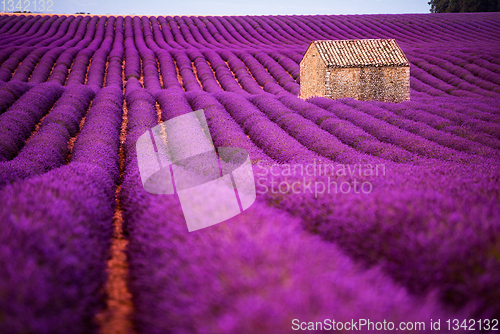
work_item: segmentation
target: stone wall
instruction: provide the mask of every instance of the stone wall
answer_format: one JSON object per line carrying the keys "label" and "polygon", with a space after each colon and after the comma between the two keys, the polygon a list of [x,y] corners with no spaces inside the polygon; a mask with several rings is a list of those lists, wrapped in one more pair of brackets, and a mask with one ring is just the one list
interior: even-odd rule
{"label": "stone wall", "polygon": [[316,48],[309,48],[309,49],[300,64],[300,96],[303,100],[313,96],[325,96],[325,80],[326,68],[324,63],[321,59],[319,54]]}

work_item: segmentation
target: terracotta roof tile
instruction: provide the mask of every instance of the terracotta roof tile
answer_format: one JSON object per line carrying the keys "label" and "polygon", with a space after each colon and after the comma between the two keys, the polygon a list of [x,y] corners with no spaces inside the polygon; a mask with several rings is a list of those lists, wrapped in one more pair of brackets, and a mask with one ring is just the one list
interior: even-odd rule
{"label": "terracotta roof tile", "polygon": [[350,67],[385,66],[409,66],[408,61],[403,52],[394,39],[362,39],[360,40],[320,40],[312,42],[317,48],[322,59],[325,63],[327,67],[335,67],[346,68]]}

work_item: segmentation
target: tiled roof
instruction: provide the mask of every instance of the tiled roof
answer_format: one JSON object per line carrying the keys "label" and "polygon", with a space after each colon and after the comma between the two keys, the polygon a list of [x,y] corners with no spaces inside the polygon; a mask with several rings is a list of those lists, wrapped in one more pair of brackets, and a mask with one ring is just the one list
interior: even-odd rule
{"label": "tiled roof", "polygon": [[327,67],[338,67],[342,68],[376,66],[374,67],[389,66],[409,66],[408,61],[403,52],[394,39],[362,39],[360,40],[320,40],[312,42],[317,48],[323,61]]}

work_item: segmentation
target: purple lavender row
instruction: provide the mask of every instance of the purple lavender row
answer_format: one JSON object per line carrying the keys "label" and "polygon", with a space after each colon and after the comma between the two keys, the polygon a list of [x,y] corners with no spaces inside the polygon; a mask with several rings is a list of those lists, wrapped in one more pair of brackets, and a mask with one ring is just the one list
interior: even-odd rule
{"label": "purple lavender row", "polygon": [[438,90],[454,96],[461,97],[478,97],[478,94],[464,90],[447,83],[433,75],[420,68],[416,64],[410,63],[414,66],[410,66],[410,71],[412,76],[413,76],[424,83]]}
{"label": "purple lavender row", "polygon": [[329,17],[323,22],[326,27],[327,27],[332,31],[333,31],[337,34],[341,33],[343,37],[343,38],[340,39],[361,39],[364,37],[363,36],[353,31],[347,27],[344,23],[345,20],[337,19],[333,19]]}
{"label": "purple lavender row", "polygon": [[43,47],[41,48],[37,48],[30,53],[21,63],[17,68],[12,76],[11,81],[18,81],[27,82],[32,74],[40,59],[44,54],[50,51],[50,47]]}
{"label": "purple lavender row", "polygon": [[455,108],[463,108],[471,112],[469,108],[458,106],[451,101],[440,99],[440,107],[438,107],[422,102],[411,101],[404,104],[396,104],[380,102],[373,102],[373,104],[377,105],[389,110],[394,113],[408,119],[424,123],[438,130],[450,133],[457,136],[497,149],[500,149],[500,141],[490,135],[478,130],[460,126],[453,122],[449,119],[441,117],[426,110],[430,110],[435,112],[436,108],[440,108],[444,107],[448,109]]}
{"label": "purple lavender row", "polygon": [[[480,66],[472,62],[478,60],[482,60],[476,56],[472,58],[463,56],[460,58],[454,55],[438,53],[429,50],[426,54],[433,57],[430,60],[434,63],[438,61],[439,65],[442,61],[441,58],[452,64],[460,67],[461,68],[454,67],[454,70],[460,71],[460,77],[465,76],[469,76],[471,74],[484,80],[492,83],[496,85],[500,85],[500,81],[498,78],[498,74],[500,74],[500,67],[494,65],[488,62],[483,61],[478,63],[483,64],[485,67]],[[436,61],[436,57],[439,57],[440,59]]]}
{"label": "purple lavender row", "polygon": [[[124,179],[127,179],[127,173],[131,170],[138,170],[137,154],[136,149],[136,143],[138,139],[142,134],[158,124],[158,116],[155,104],[155,99],[150,92],[143,88],[136,78],[132,78],[126,82],[125,91],[125,99],[127,107],[127,135],[123,147],[125,155],[124,170]],[[166,110],[162,110],[162,122],[171,117]],[[168,91],[163,89],[162,94]],[[163,107],[163,102],[158,103]],[[126,210],[128,209],[122,205],[122,207]],[[123,224],[127,224],[126,219]],[[122,191],[125,189],[122,186]],[[178,107],[185,107],[176,105]],[[133,210],[132,208],[127,210]]]}
{"label": "purple lavender row", "polygon": [[278,52],[269,52],[268,55],[273,58],[276,62],[284,68],[297,83],[300,83],[300,68],[298,63],[297,63],[293,60],[287,54]]}
{"label": "purple lavender row", "polygon": [[[413,41],[413,45],[416,42],[448,41],[454,41],[450,36],[446,36],[446,30],[441,29],[440,27],[436,26],[437,21],[433,20],[433,21],[427,23],[427,29],[428,35],[425,34],[425,31],[417,30],[409,32],[410,36],[413,36],[417,39]],[[401,38],[405,39],[407,33],[405,29],[398,24],[390,22],[385,22],[385,26],[386,26],[390,29],[392,28]],[[439,30],[443,30],[440,37],[435,36]],[[434,38],[429,38],[430,35]]]}
{"label": "purple lavender row", "polygon": [[319,31],[313,29],[308,25],[306,24],[301,20],[295,17],[291,16],[286,16],[288,17],[283,16],[281,19],[288,25],[289,25],[301,34],[301,36],[309,36],[313,39],[325,39],[324,32],[317,32]]}
{"label": "purple lavender row", "polygon": [[111,237],[113,232],[112,223],[115,201],[113,184],[107,174],[87,163],[72,163],[39,176],[9,185],[1,190],[0,217],[0,289],[2,293],[0,333],[98,333],[98,328],[93,319],[104,307],[104,288],[107,278],[107,265]]}
{"label": "purple lavender row", "polygon": [[144,37],[146,46],[152,51],[157,58],[157,62],[159,63],[161,77],[162,77],[164,88],[174,87],[172,86],[180,87],[180,83],[178,82],[175,65],[171,55],[167,50],[171,50],[172,48],[165,40],[158,24],[158,20],[154,17],[151,17],[151,22],[147,17],[143,17],[141,21],[142,21]]}
{"label": "purple lavender row", "polygon": [[[246,47],[251,46],[245,38],[256,39],[265,44],[265,40],[260,33],[257,32],[251,22],[255,18],[217,18],[208,18],[211,24],[216,24],[216,31],[223,34],[225,40],[231,41],[232,35],[237,36],[240,40],[241,45]],[[168,17],[169,21],[166,29],[173,32],[178,40],[183,42],[185,47],[192,45],[197,46],[205,44],[198,44],[201,40],[198,34],[196,39],[192,36],[194,31],[199,32],[200,30],[191,29],[191,27],[187,28],[184,24],[190,25],[189,19],[176,17],[174,18]],[[327,37],[321,34],[317,34],[323,31],[313,29],[303,22],[307,18],[281,18],[279,19],[273,18],[269,21],[275,20],[271,24],[279,23],[278,28],[284,31],[282,27],[287,26],[287,30],[295,35],[300,32],[309,39],[322,38]],[[373,36],[364,33],[372,29],[375,33],[377,30],[375,25],[370,25],[362,21],[354,24],[336,17],[335,23],[352,32],[359,31],[363,33],[357,37]],[[404,31],[398,26],[399,30],[395,30],[393,34],[398,34],[405,37]],[[174,27],[174,22],[180,24],[182,28],[179,30],[176,24]],[[420,31],[416,36],[420,37],[424,36]],[[356,24],[361,25],[362,31]],[[326,19],[322,24],[329,22]],[[316,24],[312,21],[311,26]],[[308,16],[307,20],[312,20]],[[186,38],[190,40],[186,43]],[[269,31],[269,25],[266,26]],[[383,15],[378,17],[384,18]],[[390,26],[390,22],[386,22]],[[171,27],[167,27],[170,23]]]}
{"label": "purple lavender row", "polygon": [[41,43],[45,43],[44,39],[49,39],[53,40],[53,38],[56,34],[61,25],[67,18],[65,15],[59,16],[56,15],[54,20],[47,20],[41,27],[40,31],[30,37],[28,36],[23,36],[21,39],[13,40],[8,44],[12,45],[33,46],[39,45],[37,44]]}
{"label": "purple lavender row", "polygon": [[[454,22],[437,22],[438,29],[441,28],[445,31],[449,33],[454,35],[457,40],[480,40],[487,41],[491,40],[491,36],[482,36],[482,33],[476,34],[478,33],[471,32],[463,27],[464,24],[462,23],[455,24]],[[484,29],[483,32],[484,34]]]}
{"label": "purple lavender row", "polygon": [[251,44],[256,46],[260,46],[267,47],[269,43],[269,41],[258,34],[253,27],[252,27],[243,19],[239,19],[229,16],[218,19],[223,19],[227,21],[237,32],[245,41],[246,44]]}
{"label": "purple lavender row", "polygon": [[42,36],[34,39],[30,42],[24,42],[22,47],[19,48],[15,51],[8,55],[8,59],[1,64],[0,71],[0,80],[6,81],[10,80],[12,74],[18,66],[32,51],[36,50],[37,45],[38,47],[47,45],[55,39],[61,38],[60,37],[65,34],[65,30],[58,30],[60,23],[64,21],[67,17],[62,16],[50,26],[50,29]]}
{"label": "purple lavender row", "polygon": [[32,47],[26,47],[16,51],[12,53],[8,59],[1,64],[0,69],[0,81],[9,81],[13,73],[16,69],[21,61],[36,48]]}
{"label": "purple lavender row", "polygon": [[269,49],[273,50],[277,50],[283,46],[290,47],[292,41],[279,35],[275,30],[271,28],[269,20],[265,17],[253,16],[248,16],[246,17],[235,17],[235,19],[242,23],[250,34],[252,34],[264,44],[260,49],[263,50]]}
{"label": "purple lavender row", "polygon": [[106,37],[112,38],[114,27],[114,20],[110,19],[109,20],[105,17],[101,17],[97,25],[95,36],[85,49],[79,51],[72,64],[70,72],[66,81],[66,86],[70,86],[76,84],[85,84],[90,61],[95,53],[100,47]]}
{"label": "purple lavender row", "polygon": [[309,29],[304,30],[303,28],[299,26],[294,22],[290,21],[283,17],[272,16],[268,18],[273,21],[280,26],[296,39],[300,38],[303,42],[308,43],[308,41],[314,40],[320,38],[315,32]]}
{"label": "purple lavender row", "polygon": [[[423,22],[419,22],[416,26],[416,30],[424,37],[423,41],[428,42],[450,42],[451,38],[448,34],[448,30],[443,30],[436,26],[434,22],[432,23],[430,27]],[[462,43],[463,40],[463,36],[456,36]]]}
{"label": "purple lavender row", "polygon": [[118,154],[120,143],[119,138],[122,120],[122,110],[123,97],[122,88],[115,86],[108,86],[103,88],[98,92],[86,117],[84,127],[78,136],[73,148],[71,159],[71,163],[85,163],[90,164],[108,174],[114,185],[119,181],[119,167]]}
{"label": "purple lavender row", "polygon": [[124,22],[124,31],[125,69],[124,67],[125,80],[129,80],[132,76],[133,77],[139,80],[141,77],[141,65],[139,53],[135,45],[134,40],[134,36],[132,24],[132,19],[130,16],[126,16]]}
{"label": "purple lavender row", "polygon": [[172,17],[170,16],[166,16],[165,19],[166,24],[170,31],[172,37],[178,46],[179,45],[182,49],[186,48],[186,49],[191,47],[189,43],[186,42],[185,38],[179,29],[177,21]]}
{"label": "purple lavender row", "polygon": [[94,96],[94,92],[89,88],[83,85],[77,86],[75,85],[65,90],[61,97],[56,103],[53,109],[43,120],[40,125],[39,129],[28,141],[16,157],[12,160],[4,162],[0,162],[0,187],[19,179],[24,179],[35,175],[42,174],[48,171],[64,164],[68,153],[68,140],[75,135],[79,129],[80,122],[86,111],[89,104]]}
{"label": "purple lavender row", "polygon": [[230,36],[231,39],[238,42],[238,44],[244,47],[248,45],[249,42],[240,34],[236,28],[232,26],[230,22],[224,17],[214,17],[213,19],[212,17],[212,22],[217,22],[216,26],[218,30],[222,33],[225,38],[227,38]]}
{"label": "purple lavender row", "polygon": [[374,20],[372,20],[373,24],[371,25],[372,29],[379,31],[388,31],[390,32],[399,39],[406,40],[406,35],[411,37],[415,40],[412,44],[432,42],[446,42],[447,40],[442,33],[438,33],[437,30],[429,29],[429,27],[426,27],[417,20],[415,16],[413,16],[409,19],[413,24],[414,29],[405,29],[396,25],[389,26],[387,25],[381,26]]}
{"label": "purple lavender row", "polygon": [[[480,55],[485,59],[490,62],[496,65],[500,66],[500,60],[496,57],[498,57],[498,52],[494,52],[489,54],[488,53]],[[490,51],[489,49],[488,51]]]}
{"label": "purple lavender row", "polygon": [[179,74],[182,78],[182,85],[186,91],[197,90],[201,90],[199,82],[194,74],[192,65],[191,61],[187,55],[185,51],[176,50],[172,50],[170,53],[175,61],[178,69]]}
{"label": "purple lavender row", "polygon": [[[411,36],[417,38],[413,43],[418,42],[418,40],[427,42],[438,41],[456,41],[457,39],[461,40],[465,40],[463,36],[467,39],[475,39],[479,38],[487,40],[487,37],[481,37],[485,30],[472,32],[466,23],[461,25],[458,29],[451,26],[451,21],[447,19],[448,25],[445,26],[437,21],[433,21],[428,16],[424,22],[420,22],[418,16],[414,15],[406,15],[405,19],[408,21],[415,19],[417,24],[413,25],[413,29],[409,31],[399,24],[395,24],[385,19],[385,28],[394,33],[401,38],[406,39]],[[359,19],[355,20],[356,24],[361,24],[362,25],[366,23],[366,18],[359,16]],[[452,31],[455,36],[445,36],[447,32]],[[378,18],[384,18],[388,16],[378,15]],[[473,34],[469,34],[470,31]]]}
{"label": "purple lavender row", "polygon": [[[352,286],[353,280],[362,284],[352,291],[360,291],[354,298],[352,294],[341,303],[350,303],[356,297],[358,307],[349,308],[345,314],[335,314],[336,317],[356,317],[376,309],[370,304],[388,301],[388,305],[394,303],[399,310],[405,304],[409,310],[422,310],[415,318],[439,317],[436,312],[440,306],[420,305],[400,296],[407,295],[378,274],[363,274],[356,270],[346,277],[351,262],[341,255],[330,245],[321,244],[318,250],[318,240],[297,232],[289,218],[260,205],[241,220],[223,223],[239,236],[231,252],[226,251],[224,240],[231,240],[220,234],[222,227],[212,236],[203,237],[205,246],[201,247],[200,240],[188,234],[176,200],[167,196],[157,197],[144,192],[140,181],[135,153],[135,141],[145,131],[158,123],[152,96],[137,83],[132,85],[135,80],[127,82],[128,132],[125,144],[127,159],[124,182],[120,194],[120,200],[124,209],[125,228],[129,235],[128,256],[130,267],[130,284],[136,311],[134,318],[139,330],[150,333],[172,330],[176,332],[196,332],[200,325],[192,320],[184,321],[177,315],[188,311],[206,314],[204,329],[209,323],[215,332],[251,332],[259,323],[261,331],[263,323],[271,331],[289,326],[290,319],[281,319],[286,314],[300,314],[313,308],[302,307],[314,290],[321,299],[319,310],[308,316],[321,318],[333,308],[327,301],[339,303],[339,298],[332,298],[332,291],[338,291],[340,287],[333,288],[329,280],[325,281],[318,277],[331,277],[338,270],[333,279],[338,283],[340,276]],[[240,280],[238,260],[241,255],[247,269],[260,271],[261,281],[250,282],[253,291],[268,288],[276,293],[255,305],[255,298],[235,297],[240,295],[239,291],[247,290],[247,281]],[[262,263],[270,263],[268,267],[291,272],[307,272],[307,275],[293,274],[289,279],[293,280],[303,295],[288,300],[289,293],[279,293],[284,287],[263,269]],[[206,284],[213,286],[222,275],[232,288],[207,294]],[[267,231],[267,229],[248,229],[251,225],[266,221],[265,227],[276,220],[276,229],[251,237],[250,231]],[[320,254],[329,260],[317,266],[311,264],[308,252],[301,253],[310,247],[311,254]],[[220,316],[209,311],[213,305],[218,305],[219,310],[231,307],[233,311],[219,321]],[[259,270],[256,264],[248,266],[250,254],[268,254],[249,263],[260,263]],[[264,309],[273,309],[278,320],[271,321]],[[349,265],[339,270],[339,262],[331,263],[332,259],[346,261]],[[288,264],[301,266],[300,270],[287,269]],[[227,300],[226,293],[234,298],[243,299],[239,302]],[[384,312],[370,315],[374,318],[385,316]],[[209,94],[193,91],[185,95]],[[405,311],[401,318],[411,318],[410,314]],[[179,298],[181,290],[185,291],[182,303]],[[382,295],[401,297],[381,299]],[[290,262],[283,262],[283,256],[290,257]],[[169,215],[164,215],[165,206],[169,208]],[[271,253],[276,261],[269,262]],[[242,249],[241,253],[235,253],[233,249]],[[333,265],[331,269],[325,268],[325,264]],[[360,280],[360,275],[366,275],[366,284],[364,278]],[[255,310],[250,318],[248,310]],[[315,287],[304,292],[304,287]],[[232,321],[223,321],[230,315]],[[215,267],[214,259],[221,263]],[[283,249],[283,244],[293,247]],[[242,305],[235,309],[233,305]],[[289,240],[284,244],[281,240]],[[379,283],[372,285],[374,280]],[[304,267],[308,262],[310,267]]]}
{"label": "purple lavender row", "polygon": [[258,20],[258,18],[252,17],[245,17],[247,18],[239,17],[234,18],[243,24],[243,22],[249,31],[254,30],[256,34],[262,38],[265,42],[264,44],[268,45],[272,45],[274,46],[288,44],[286,40],[281,36],[280,36],[263,20]]}
{"label": "purple lavender row", "polygon": [[67,16],[62,16],[55,22],[50,27],[50,28],[45,35],[35,38],[31,38],[22,43],[25,45],[30,45],[38,47],[43,46],[50,46],[54,45],[58,46],[63,44],[67,40],[72,37],[67,38],[75,32],[73,31],[68,31],[68,27],[70,27],[73,21],[81,19],[81,17],[76,18],[73,16],[65,17]]}
{"label": "purple lavender row", "polygon": [[99,329],[94,319],[97,314],[103,310],[105,302],[104,288],[107,278],[107,263],[113,230],[112,219],[114,214],[116,182],[118,177],[118,154],[122,96],[121,88],[115,87],[106,87],[99,92],[86,118],[84,126],[73,149],[71,163],[43,174],[8,186],[1,190],[1,196],[9,199],[2,202],[0,208],[0,241],[1,280],[0,289],[5,292],[2,297],[4,302],[0,306],[3,316],[0,325],[0,332],[59,333],[97,333]]}
{"label": "purple lavender row", "polygon": [[[147,47],[144,41],[143,30],[141,25],[141,21],[139,17],[135,16],[133,20],[134,33],[135,43],[139,52],[141,58],[142,64],[142,72],[144,76],[144,82],[145,88],[152,92],[154,94],[162,89],[159,78],[158,65],[159,65],[155,54],[152,50]],[[149,26],[149,21],[144,22]]]}
{"label": "purple lavender row", "polygon": [[[86,84],[96,92],[103,86],[108,56],[112,49],[114,39],[115,31],[115,24],[116,20],[115,17],[109,17],[107,23],[105,35],[101,45],[98,50],[96,50],[91,59],[91,63],[88,70],[87,76],[87,80]],[[68,79],[68,84],[71,77],[71,73]]]}
{"label": "purple lavender row", "polygon": [[421,109],[438,116],[450,120],[459,126],[465,127],[469,127],[475,132],[482,132],[486,134],[500,139],[500,125],[490,122],[486,122],[478,119],[475,119],[467,115],[461,113],[454,110],[455,108],[455,104],[449,105],[444,105],[448,108],[436,105],[430,106],[424,103],[420,103],[417,101],[411,104],[417,106]]}
{"label": "purple lavender row", "polygon": [[[318,20],[316,20],[315,24],[317,24],[321,29],[322,30],[328,32],[333,38],[334,39],[349,39],[353,38],[349,35],[349,32],[345,29],[343,29],[333,22],[337,20],[332,20],[331,16],[322,15],[318,16]],[[303,20],[306,21],[310,21],[310,17],[308,17]]]}
{"label": "purple lavender row", "polygon": [[[234,92],[243,95],[247,94],[243,88],[237,82],[233,74],[217,51],[207,50],[203,52],[203,58],[198,56],[197,67],[197,72],[199,77],[201,68],[201,75],[206,77],[209,84],[213,86],[212,91],[210,91],[204,87],[205,90],[209,92],[214,92],[222,90]],[[214,81],[212,80],[214,73],[215,75]],[[259,92],[263,91],[259,87]],[[208,67],[207,61],[210,65]]]}
{"label": "purple lavender row", "polygon": [[223,48],[228,46],[232,46],[235,47],[237,42],[236,41],[232,42],[226,40],[226,39],[221,32],[219,32],[217,28],[208,17],[202,17],[199,19],[203,22],[202,23],[206,28],[210,35],[212,35],[215,40],[221,45],[223,45]]}
{"label": "purple lavender row", "polygon": [[300,94],[300,85],[296,83],[294,79],[285,71],[281,65],[268,55],[262,52],[258,52],[253,56],[260,62],[275,79],[278,83],[281,86],[291,93],[297,96]]}
{"label": "purple lavender row", "polygon": [[434,96],[432,97],[440,96],[444,96],[447,94],[442,91],[435,88],[429,84],[422,81],[417,77],[419,77],[427,81],[424,74],[423,70],[411,68],[410,73],[411,71],[410,81],[411,97],[415,93],[419,94],[419,96]]}
{"label": "purple lavender row", "polygon": [[14,46],[21,45],[29,41],[39,41],[38,38],[45,35],[47,38],[51,35],[46,35],[52,25],[58,26],[58,22],[64,21],[64,17],[60,17],[55,15],[51,17],[43,17],[38,20],[42,23],[44,23],[40,26],[36,26],[40,29],[36,33],[30,36],[25,36],[21,38],[16,40],[12,40],[6,39],[5,42],[4,47],[9,46]]}
{"label": "purple lavender row", "polygon": [[199,35],[193,35],[193,30],[188,28],[187,23],[185,19],[175,15],[174,20],[177,24],[179,28],[178,28],[183,37],[190,46],[190,49],[194,47],[198,49],[207,47],[207,45],[203,44],[201,40],[198,39]]}
{"label": "purple lavender row", "polygon": [[[414,31],[406,32],[404,28],[400,27],[399,25],[393,24],[389,21],[390,22],[384,22],[384,29],[391,32],[392,36],[396,38],[402,42],[411,43],[417,43],[422,41],[422,36],[418,34],[416,36]],[[356,23],[351,23],[350,20],[342,20],[342,22],[349,30],[354,31],[361,36],[368,31],[371,36],[367,36],[372,38],[374,30],[363,27],[364,23],[362,20],[352,20]]]}
{"label": "purple lavender row", "polygon": [[[464,114],[469,117],[477,119],[482,121],[500,124],[500,106],[494,107],[491,105],[483,104],[484,101],[477,101],[473,100],[471,101],[463,101],[463,103],[458,105],[454,104],[450,101],[446,103],[442,103],[441,106],[448,109],[452,109],[457,112]],[[497,102],[498,100],[492,100]]]}
{"label": "purple lavender row", "polygon": [[324,161],[328,160],[309,150],[288,134],[276,124],[271,121],[257,108],[243,97],[237,94],[228,92],[223,93],[215,93],[214,95],[232,117],[255,144],[258,147],[267,155],[273,159],[281,163],[312,161],[316,158],[316,161]]}
{"label": "purple lavender row", "polygon": [[[226,62],[234,76],[243,89],[247,92],[251,94],[261,94],[264,92],[262,88],[256,81],[247,67],[237,55],[233,52],[229,50],[219,52],[220,57]],[[225,86],[225,90],[229,90]],[[211,58],[210,60],[211,64],[212,62]]]}
{"label": "purple lavender row", "polygon": [[202,20],[207,26],[207,27],[214,37],[215,33],[219,34],[224,43],[229,46],[242,48],[246,47],[246,43],[241,40],[236,39],[241,37],[237,35],[233,36],[234,31],[232,35],[221,22],[217,18],[210,16],[205,16]]}
{"label": "purple lavender row", "polygon": [[189,102],[193,110],[203,109],[215,147],[232,147],[243,148],[248,152],[249,156],[252,161],[274,161],[264,151],[253,143],[249,137],[232,117],[220,102],[220,97],[228,93],[222,92],[211,94],[198,91],[185,92],[185,97]]}
{"label": "purple lavender row", "polygon": [[328,20],[324,19],[323,16],[319,16],[314,20],[312,20],[308,17],[304,17],[303,19],[299,18],[303,22],[308,25],[317,32],[324,34],[330,39],[349,39],[345,30],[343,30],[334,25],[329,24]]}
{"label": "purple lavender row", "polygon": [[[15,34],[8,33],[8,37],[2,41],[4,45],[20,45],[33,46],[33,42],[37,43],[44,42],[40,37],[44,36],[46,38],[52,41],[54,40],[55,32],[63,26],[65,21],[69,19],[69,23],[74,17],[65,18],[66,16],[57,17],[50,26],[50,28],[48,24],[44,26],[43,23],[46,22],[52,22],[45,18],[37,17],[38,24],[34,25],[29,31],[22,35],[18,36]],[[38,28],[39,30],[34,30]]]}
{"label": "purple lavender row", "polygon": [[36,20],[34,16],[27,16],[22,18],[14,24],[14,25],[9,31],[5,32],[5,34],[11,36],[2,41],[2,44],[9,44],[9,40],[11,40],[17,37],[17,39],[20,35],[24,35],[30,28]]}
{"label": "purple lavender row", "polygon": [[[155,39],[157,42],[162,48],[169,49],[173,48],[177,49],[181,49],[185,48],[175,41],[174,37],[168,23],[165,18],[166,17],[159,16],[158,19],[159,24],[161,27],[161,31],[163,36],[163,40],[167,43],[167,47],[164,47],[160,45],[160,38],[157,38],[157,36],[155,33]],[[152,20],[153,22],[154,24],[154,20]]]}
{"label": "purple lavender row", "polygon": [[190,34],[192,37],[192,41],[200,48],[207,48],[211,49],[216,47],[206,40],[208,39],[212,42],[218,43],[212,38],[214,37],[210,38],[208,32],[205,27],[205,29],[201,30],[199,25],[202,21],[196,20],[196,17],[192,18],[187,16],[183,16],[177,20],[182,30],[184,35]]}
{"label": "purple lavender row", "polygon": [[[217,73],[216,69],[215,71],[209,66],[205,57],[200,51],[196,50],[187,50],[186,52],[188,56],[192,62],[196,71],[196,75],[199,81],[201,82],[203,90],[204,90],[210,93],[214,93],[223,90],[214,76],[214,72]],[[244,91],[237,84],[232,76],[232,84],[229,89],[234,88],[239,89],[239,91]],[[229,82],[229,76],[227,76]],[[216,54],[215,52],[212,53]]]}
{"label": "purple lavender row", "polygon": [[396,29],[392,28],[386,24],[384,26],[381,30],[376,24],[372,24],[369,20],[368,16],[366,20],[342,20],[343,24],[347,26],[351,30],[355,31],[357,33],[368,33],[370,38],[392,38],[400,40],[404,35],[404,42],[419,42],[419,37],[412,36],[416,33],[412,30],[405,33],[407,34],[402,34]]}
{"label": "purple lavender row", "polygon": [[247,99],[254,104],[260,111],[287,133],[294,138],[305,147],[321,156],[333,161],[352,164],[359,162],[383,163],[385,161],[358,152],[342,142],[337,138],[328,132],[322,129],[316,124],[289,109],[278,100],[265,96],[253,96]]}
{"label": "purple lavender row", "polygon": [[[500,88],[493,84],[479,79],[475,79],[471,74],[464,70],[460,71],[460,68],[453,66],[448,66],[447,62],[440,59],[432,59],[431,56],[422,56],[418,57],[412,56],[412,63],[413,63],[425,71],[434,75],[438,78],[454,86],[459,87],[464,90],[470,91],[482,95],[492,97],[500,97]],[[432,67],[426,60],[432,60],[431,64],[439,63],[438,67]]]}
{"label": "purple lavender row", "polygon": [[[266,196],[271,203],[280,203],[280,209],[302,218],[307,229],[338,245],[353,257],[368,265],[381,264],[386,272],[397,281],[408,287],[412,293],[420,294],[434,290],[442,301],[459,309],[468,310],[476,317],[498,317],[500,313],[499,278],[496,274],[500,268],[500,261],[493,251],[500,240],[500,219],[498,183],[499,171],[498,157],[496,162],[459,165],[453,163],[433,162],[425,167],[403,166],[391,169],[391,175],[366,178],[363,173],[354,175],[358,182],[371,181],[372,191],[368,194],[342,193],[318,196],[311,193],[300,196],[290,196],[269,192]],[[354,181],[349,177],[337,178],[337,183]],[[275,176],[277,184],[282,180]]]}
{"label": "purple lavender row", "polygon": [[[45,48],[47,51],[40,59],[30,78],[30,83],[38,83],[45,82],[51,73],[53,67],[60,56],[65,53],[71,52],[77,43],[81,42],[87,31],[87,25],[91,20],[90,16],[80,20],[77,19],[72,21],[67,33],[64,37]],[[24,65],[22,63],[20,67],[21,69]]]}
{"label": "purple lavender row", "polygon": [[[0,19],[0,35],[9,35],[9,30],[13,28],[22,17],[21,15],[19,16],[12,16],[8,15],[6,16],[1,16]],[[31,21],[31,23],[30,27],[41,18],[40,14],[35,16],[29,16]],[[23,34],[27,34],[25,33],[30,29],[23,31]]]}
{"label": "purple lavender row", "polygon": [[14,75],[12,76],[12,80],[18,80],[27,82],[35,68],[39,64],[40,60],[46,53],[50,53],[55,48],[64,45],[74,37],[80,19],[73,20],[73,16],[64,21],[57,34],[53,38],[47,39],[43,44],[47,46],[38,47],[28,54],[16,70]]}
{"label": "purple lavender row", "polygon": [[0,18],[1,18],[0,23],[0,34],[4,34],[16,24],[16,22],[22,18],[21,16],[5,15],[1,15]]}
{"label": "purple lavender row", "polygon": [[[165,89],[157,94],[156,99],[160,107],[162,114],[162,122],[166,121],[176,117],[193,111],[193,110],[183,94],[184,91],[177,89]],[[134,81],[130,85],[136,85]],[[128,81],[126,85],[129,85]]]}
{"label": "purple lavender row", "polygon": [[475,54],[471,57],[465,50],[459,50],[462,52],[457,52],[452,59],[451,57],[450,57],[452,60],[457,58],[462,59],[466,58],[473,64],[468,64],[464,65],[464,69],[466,67],[474,64],[478,66],[482,69],[486,69],[488,71],[496,74],[500,74],[500,66],[491,62],[486,59],[483,58],[482,54],[480,58],[477,54],[476,56],[474,51],[470,52]]}
{"label": "purple lavender row", "polygon": [[275,79],[269,74],[264,66],[248,52],[234,52],[246,66],[247,66],[255,80],[260,86],[264,87],[268,82],[272,84],[277,84]]}
{"label": "purple lavender row", "polygon": [[[177,77],[177,69],[171,54],[166,50],[170,50],[173,48],[166,43],[158,25],[158,22],[155,17],[151,18],[153,30],[152,32],[149,26],[148,20],[143,19],[144,32],[145,36],[146,44],[155,54],[160,67],[160,72],[162,79],[164,88],[174,89],[179,91],[183,91],[181,84]],[[167,39],[167,41],[172,42]],[[163,30],[164,34],[165,30]]]}
{"label": "purple lavender row", "polygon": [[197,90],[193,90],[185,94],[181,91],[169,89],[160,92],[156,97],[161,109],[163,122],[176,117],[196,110],[203,109],[207,120],[210,131],[216,147],[238,147],[246,149],[249,153],[252,160],[272,160],[252,143],[235,121],[229,115],[221,104],[210,94]]}
{"label": "purple lavender row", "polygon": [[247,18],[254,29],[267,40],[271,41],[273,45],[288,45],[292,42],[289,38],[293,36],[282,36],[283,32],[280,28],[275,25],[270,21],[263,18],[256,16],[258,17],[249,17]]}
{"label": "purple lavender row", "polygon": [[152,17],[148,19],[146,18],[142,18],[142,22],[145,41],[146,45],[158,56],[158,51],[162,49],[164,50],[168,50],[172,48],[165,40],[159,23],[157,17]]}
{"label": "purple lavender row", "polygon": [[[124,21],[122,17],[118,17],[116,21],[114,38],[113,45],[112,49],[109,54],[109,63],[106,69],[106,73],[101,75],[105,75],[105,82],[106,86],[115,86],[119,88],[119,89],[123,89],[123,71],[122,66],[124,54],[124,42],[123,21]],[[91,84],[90,78],[91,72],[89,72],[89,80],[87,84]]]}
{"label": "purple lavender row", "polygon": [[[214,37],[199,17],[182,17],[187,23],[191,30],[194,37],[207,47],[211,49],[220,48],[225,48],[228,46],[220,42],[221,37],[214,34]],[[192,22],[194,26],[190,24]],[[200,41],[205,41],[203,43]]]}
{"label": "purple lavender row", "polygon": [[6,161],[15,157],[19,151],[24,145],[24,141],[28,138],[38,122],[50,109],[63,92],[64,88],[59,85],[51,83],[45,83],[37,86],[30,90],[19,99],[4,113],[0,117],[0,161]]}

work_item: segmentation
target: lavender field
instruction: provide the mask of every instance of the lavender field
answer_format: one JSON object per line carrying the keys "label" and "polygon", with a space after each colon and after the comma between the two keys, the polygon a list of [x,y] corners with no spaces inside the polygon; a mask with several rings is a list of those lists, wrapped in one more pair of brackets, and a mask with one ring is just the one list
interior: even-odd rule
{"label": "lavender field", "polygon": [[[500,13],[426,14],[323,16],[146,16],[0,15],[0,333],[285,333],[317,327],[329,332],[328,324],[341,322],[345,331],[367,332],[368,327],[346,329],[345,325],[364,319],[395,324],[393,329],[405,332],[449,332],[464,332],[468,329],[484,332],[499,330],[500,308]],[[140,180],[135,141],[148,129],[164,121],[203,108],[214,145],[244,148],[252,160],[258,200],[247,210],[226,222],[189,233],[177,196],[146,193]],[[320,98],[300,99],[300,61],[312,40],[395,38],[410,62],[411,101],[397,103]],[[206,198],[207,205],[217,206],[218,198]],[[440,329],[430,327],[440,319]]]}

